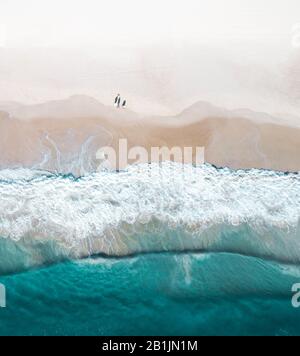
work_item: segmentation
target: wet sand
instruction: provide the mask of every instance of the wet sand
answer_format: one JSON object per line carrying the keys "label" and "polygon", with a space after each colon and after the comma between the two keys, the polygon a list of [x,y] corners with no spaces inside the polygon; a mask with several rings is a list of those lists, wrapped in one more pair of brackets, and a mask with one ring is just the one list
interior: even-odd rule
{"label": "wet sand", "polygon": [[[92,171],[96,169],[98,163],[96,157],[97,150],[104,146],[110,146],[118,150],[119,139],[126,138],[128,142],[128,148],[139,146],[145,147],[149,153],[152,147],[205,147],[205,161],[218,166],[239,169],[259,168],[293,172],[300,171],[300,128],[294,125],[286,125],[279,119],[256,113],[242,115],[242,111],[229,112],[203,103],[187,109],[176,117],[144,117],[130,111],[106,106],[100,104],[91,110],[85,110],[89,106],[86,102],[84,110],[75,117],[75,111],[70,110],[70,103],[67,99],[52,111],[46,106],[44,112],[32,107],[32,118],[27,107],[26,118],[22,118],[22,110],[17,118],[0,111],[0,168],[7,168],[26,167],[79,175],[86,171]],[[71,99],[76,102],[75,109],[80,106],[81,98]],[[85,116],[84,111],[90,111],[91,116]],[[53,115],[46,118],[48,112]],[[43,117],[34,117],[39,114]]]}

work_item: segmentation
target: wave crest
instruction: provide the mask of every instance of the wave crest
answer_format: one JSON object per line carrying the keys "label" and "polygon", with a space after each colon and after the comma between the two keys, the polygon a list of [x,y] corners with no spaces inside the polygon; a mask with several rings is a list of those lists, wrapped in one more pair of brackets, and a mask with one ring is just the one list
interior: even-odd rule
{"label": "wave crest", "polygon": [[[71,176],[57,176],[43,172],[5,171],[0,172],[0,231],[2,251],[24,250],[32,261],[47,262],[55,257],[82,257],[93,254],[104,254],[112,256],[121,256],[144,252],[199,250],[214,251],[230,251],[293,262],[300,262],[300,179],[299,174],[287,174],[269,171],[252,170],[248,171],[234,171],[227,169],[217,169],[209,165],[195,167],[169,163],[133,166],[122,172],[101,172],[77,179]],[[53,251],[45,254],[44,246]]]}

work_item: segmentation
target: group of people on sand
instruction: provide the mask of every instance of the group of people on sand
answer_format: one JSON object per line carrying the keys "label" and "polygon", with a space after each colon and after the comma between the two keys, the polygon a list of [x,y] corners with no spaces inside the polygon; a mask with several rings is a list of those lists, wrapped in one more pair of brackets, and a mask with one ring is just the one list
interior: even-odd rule
{"label": "group of people on sand", "polygon": [[[116,106],[114,107],[120,108],[122,106],[122,108],[125,108],[127,103],[126,99],[124,99],[122,100],[120,94],[118,94],[115,99],[114,105]],[[122,105],[121,105],[121,101],[122,101]]]}

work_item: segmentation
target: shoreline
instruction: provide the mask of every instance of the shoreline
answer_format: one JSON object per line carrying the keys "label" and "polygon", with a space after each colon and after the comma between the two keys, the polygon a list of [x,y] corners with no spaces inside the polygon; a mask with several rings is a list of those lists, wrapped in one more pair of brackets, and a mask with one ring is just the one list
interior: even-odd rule
{"label": "shoreline", "polygon": [[[16,119],[0,111],[0,168],[31,168],[77,175],[83,170],[91,173],[97,166],[96,152],[100,149],[107,146],[115,150],[118,156],[120,139],[127,139],[128,149],[143,147],[149,154],[152,148],[177,147],[183,150],[187,147],[205,147],[205,162],[218,167],[227,167],[231,169],[263,169],[284,172],[300,172],[300,128],[284,125],[279,119],[277,123],[266,121],[276,118],[264,114],[252,112],[252,119],[240,115],[242,111],[228,111],[214,107],[206,103],[198,103],[175,117],[144,117],[127,110],[111,108],[103,105],[91,98],[77,96],[61,102],[58,109],[45,105],[44,112],[49,113],[49,117],[43,116],[40,105],[38,110],[32,107],[32,112],[36,111],[41,118]],[[76,119],[74,113],[78,107],[84,108]]]}

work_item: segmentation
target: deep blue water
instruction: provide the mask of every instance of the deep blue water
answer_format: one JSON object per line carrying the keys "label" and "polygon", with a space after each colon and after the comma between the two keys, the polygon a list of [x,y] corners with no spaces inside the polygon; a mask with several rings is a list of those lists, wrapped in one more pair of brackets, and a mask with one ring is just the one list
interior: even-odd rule
{"label": "deep blue water", "polygon": [[300,269],[295,266],[284,266],[274,262],[239,255],[222,253],[214,254],[160,254],[143,255],[121,259],[92,258],[84,260],[67,262],[25,272],[1,277],[0,282],[5,284],[7,292],[7,308],[0,310],[0,335],[7,335],[300,335],[300,309],[294,309],[291,304],[291,288],[294,283],[300,282]]}

